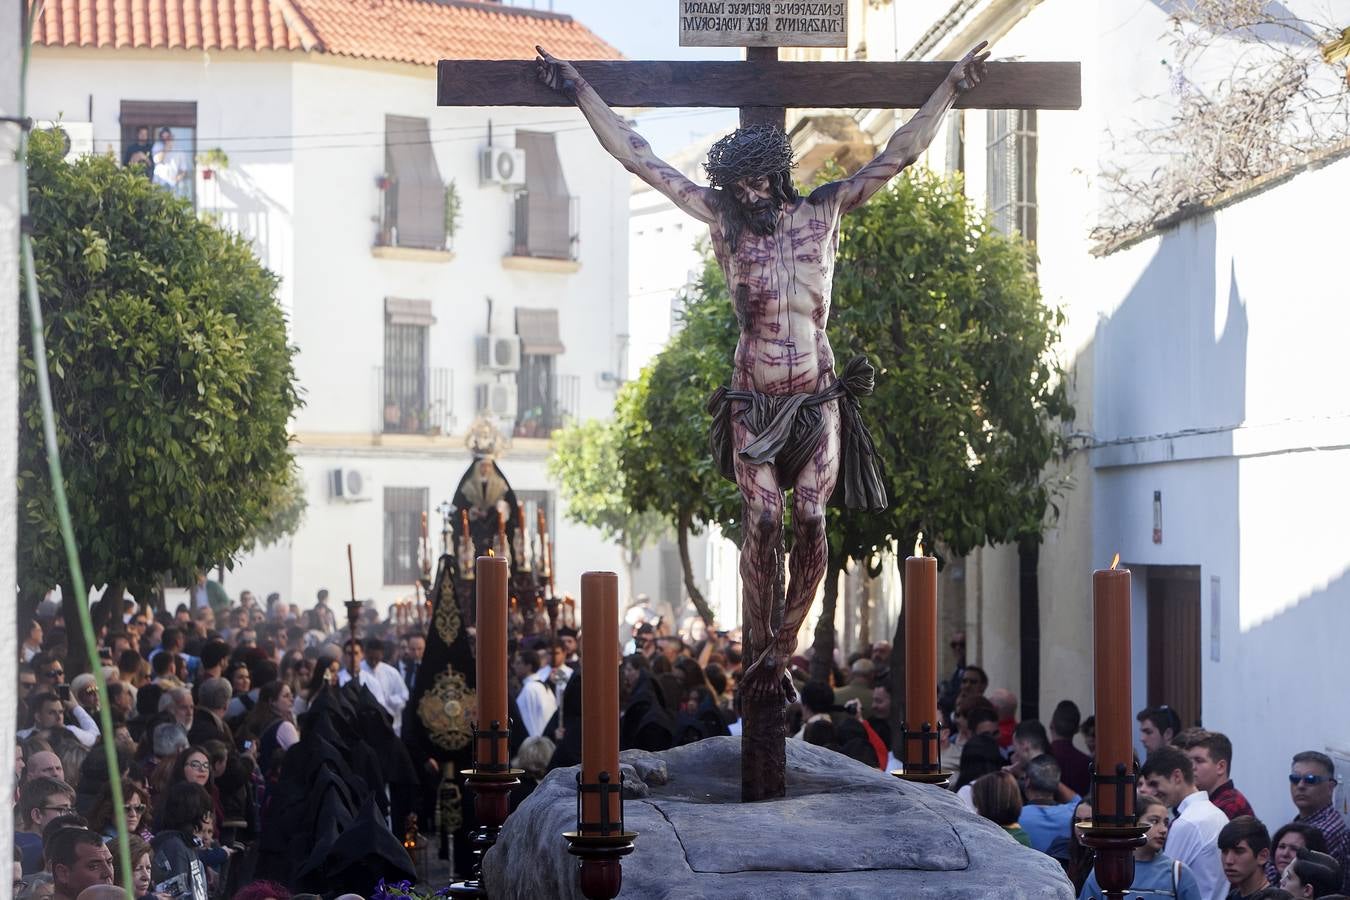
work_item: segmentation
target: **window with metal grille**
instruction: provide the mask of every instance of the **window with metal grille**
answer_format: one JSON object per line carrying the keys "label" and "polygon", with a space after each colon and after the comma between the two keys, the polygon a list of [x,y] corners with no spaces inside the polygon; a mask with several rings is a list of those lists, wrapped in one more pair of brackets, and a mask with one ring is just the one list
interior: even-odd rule
{"label": "window with metal grille", "polygon": [[384,416],[383,431],[397,433],[418,433],[426,428],[429,403],[427,356],[428,326],[419,324],[413,324],[387,316],[385,326],[384,368],[382,373]]}
{"label": "window with metal grille", "polygon": [[989,110],[988,115],[987,172],[987,205],[994,228],[1005,233],[1018,232],[1029,241],[1036,241],[1036,187],[1037,143],[1035,110]]}
{"label": "window with metal grille", "polygon": [[524,353],[522,357],[518,378],[518,415],[514,433],[518,437],[548,437],[556,426],[555,377],[556,356],[551,354]]}
{"label": "window with metal grille", "polygon": [[384,491],[384,556],[383,575],[385,585],[412,584],[421,574],[419,563],[422,515],[428,511],[429,493],[428,488],[386,487]]}

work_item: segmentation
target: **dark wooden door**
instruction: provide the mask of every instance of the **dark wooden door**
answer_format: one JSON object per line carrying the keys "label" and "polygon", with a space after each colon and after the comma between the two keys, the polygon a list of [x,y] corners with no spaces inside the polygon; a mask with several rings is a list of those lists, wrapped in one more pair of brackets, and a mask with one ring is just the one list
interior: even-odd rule
{"label": "dark wooden door", "polygon": [[1177,711],[1183,728],[1199,725],[1201,721],[1201,605],[1200,568],[1196,566],[1170,566],[1166,567],[1149,567],[1147,578],[1148,630],[1148,702],[1150,706],[1168,705]]}

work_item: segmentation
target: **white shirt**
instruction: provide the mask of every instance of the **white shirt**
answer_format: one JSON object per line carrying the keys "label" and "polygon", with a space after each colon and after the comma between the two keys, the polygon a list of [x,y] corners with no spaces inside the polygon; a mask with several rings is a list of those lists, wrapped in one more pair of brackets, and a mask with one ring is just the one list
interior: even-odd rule
{"label": "white shirt", "polygon": [[516,701],[522,718],[522,723],[531,737],[540,736],[557,708],[557,697],[550,687],[539,679],[539,672],[535,672],[525,679]]}
{"label": "white shirt", "polygon": [[[65,724],[64,727],[74,735],[83,747],[91,749],[99,739],[100,735],[96,722],[80,705],[75,704],[71,712],[77,724]],[[37,728],[31,727],[17,732],[16,737],[21,740],[26,740]]]}
{"label": "white shirt", "polygon": [[381,661],[372,671],[368,663],[363,660],[361,667],[363,674],[370,671],[379,683],[385,698],[382,703],[393,719],[393,728],[396,733],[400,733],[403,709],[410,699],[406,684],[397,669],[390,665]]}
{"label": "white shirt", "polygon": [[791,737],[797,740],[804,740],[804,734],[807,726],[814,722],[823,720],[832,721],[830,714],[826,713],[818,713],[813,715],[808,719],[804,721],[801,728]]}
{"label": "white shirt", "polygon": [[1224,900],[1228,895],[1230,886],[1223,872],[1221,859],[1217,844],[1218,834],[1229,821],[1225,813],[1209,801],[1207,791],[1196,791],[1185,798],[1177,807],[1178,815],[1171,825],[1164,849],[1166,855],[1185,864],[1195,876],[1202,897],[1208,900]]}
{"label": "white shirt", "polygon": [[[387,710],[389,705],[382,685],[379,680],[369,669],[363,661],[362,666],[358,673],[359,680],[362,685],[368,688],[379,704]],[[345,686],[352,678],[346,666],[339,670],[338,681],[339,686]]]}
{"label": "white shirt", "polygon": [[566,665],[556,668],[557,676],[552,666],[547,665],[542,667],[536,674],[540,681],[554,688],[559,709],[562,705],[562,698],[567,683],[572,676],[574,670]]}

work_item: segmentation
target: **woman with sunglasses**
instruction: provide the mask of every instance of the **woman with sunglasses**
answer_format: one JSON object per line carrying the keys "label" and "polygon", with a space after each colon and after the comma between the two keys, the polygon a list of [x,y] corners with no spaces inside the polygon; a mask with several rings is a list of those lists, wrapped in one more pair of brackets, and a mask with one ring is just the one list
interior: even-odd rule
{"label": "woman with sunglasses", "polygon": [[[149,796],[145,789],[131,780],[122,780],[123,814],[129,834],[138,836],[148,841],[153,835],[150,827]],[[113,811],[111,784],[107,783],[103,787],[89,815],[89,828],[109,839],[115,838],[117,831],[117,821]]]}

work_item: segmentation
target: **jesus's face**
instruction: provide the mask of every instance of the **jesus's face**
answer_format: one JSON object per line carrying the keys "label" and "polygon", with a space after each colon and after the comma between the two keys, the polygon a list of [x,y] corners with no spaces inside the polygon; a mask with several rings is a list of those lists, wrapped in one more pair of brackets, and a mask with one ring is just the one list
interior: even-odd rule
{"label": "jesus's face", "polygon": [[739,179],[731,184],[730,189],[740,207],[747,226],[755,235],[766,236],[772,234],[776,227],[781,210],[781,206],[775,197],[771,181],[767,174]]}

